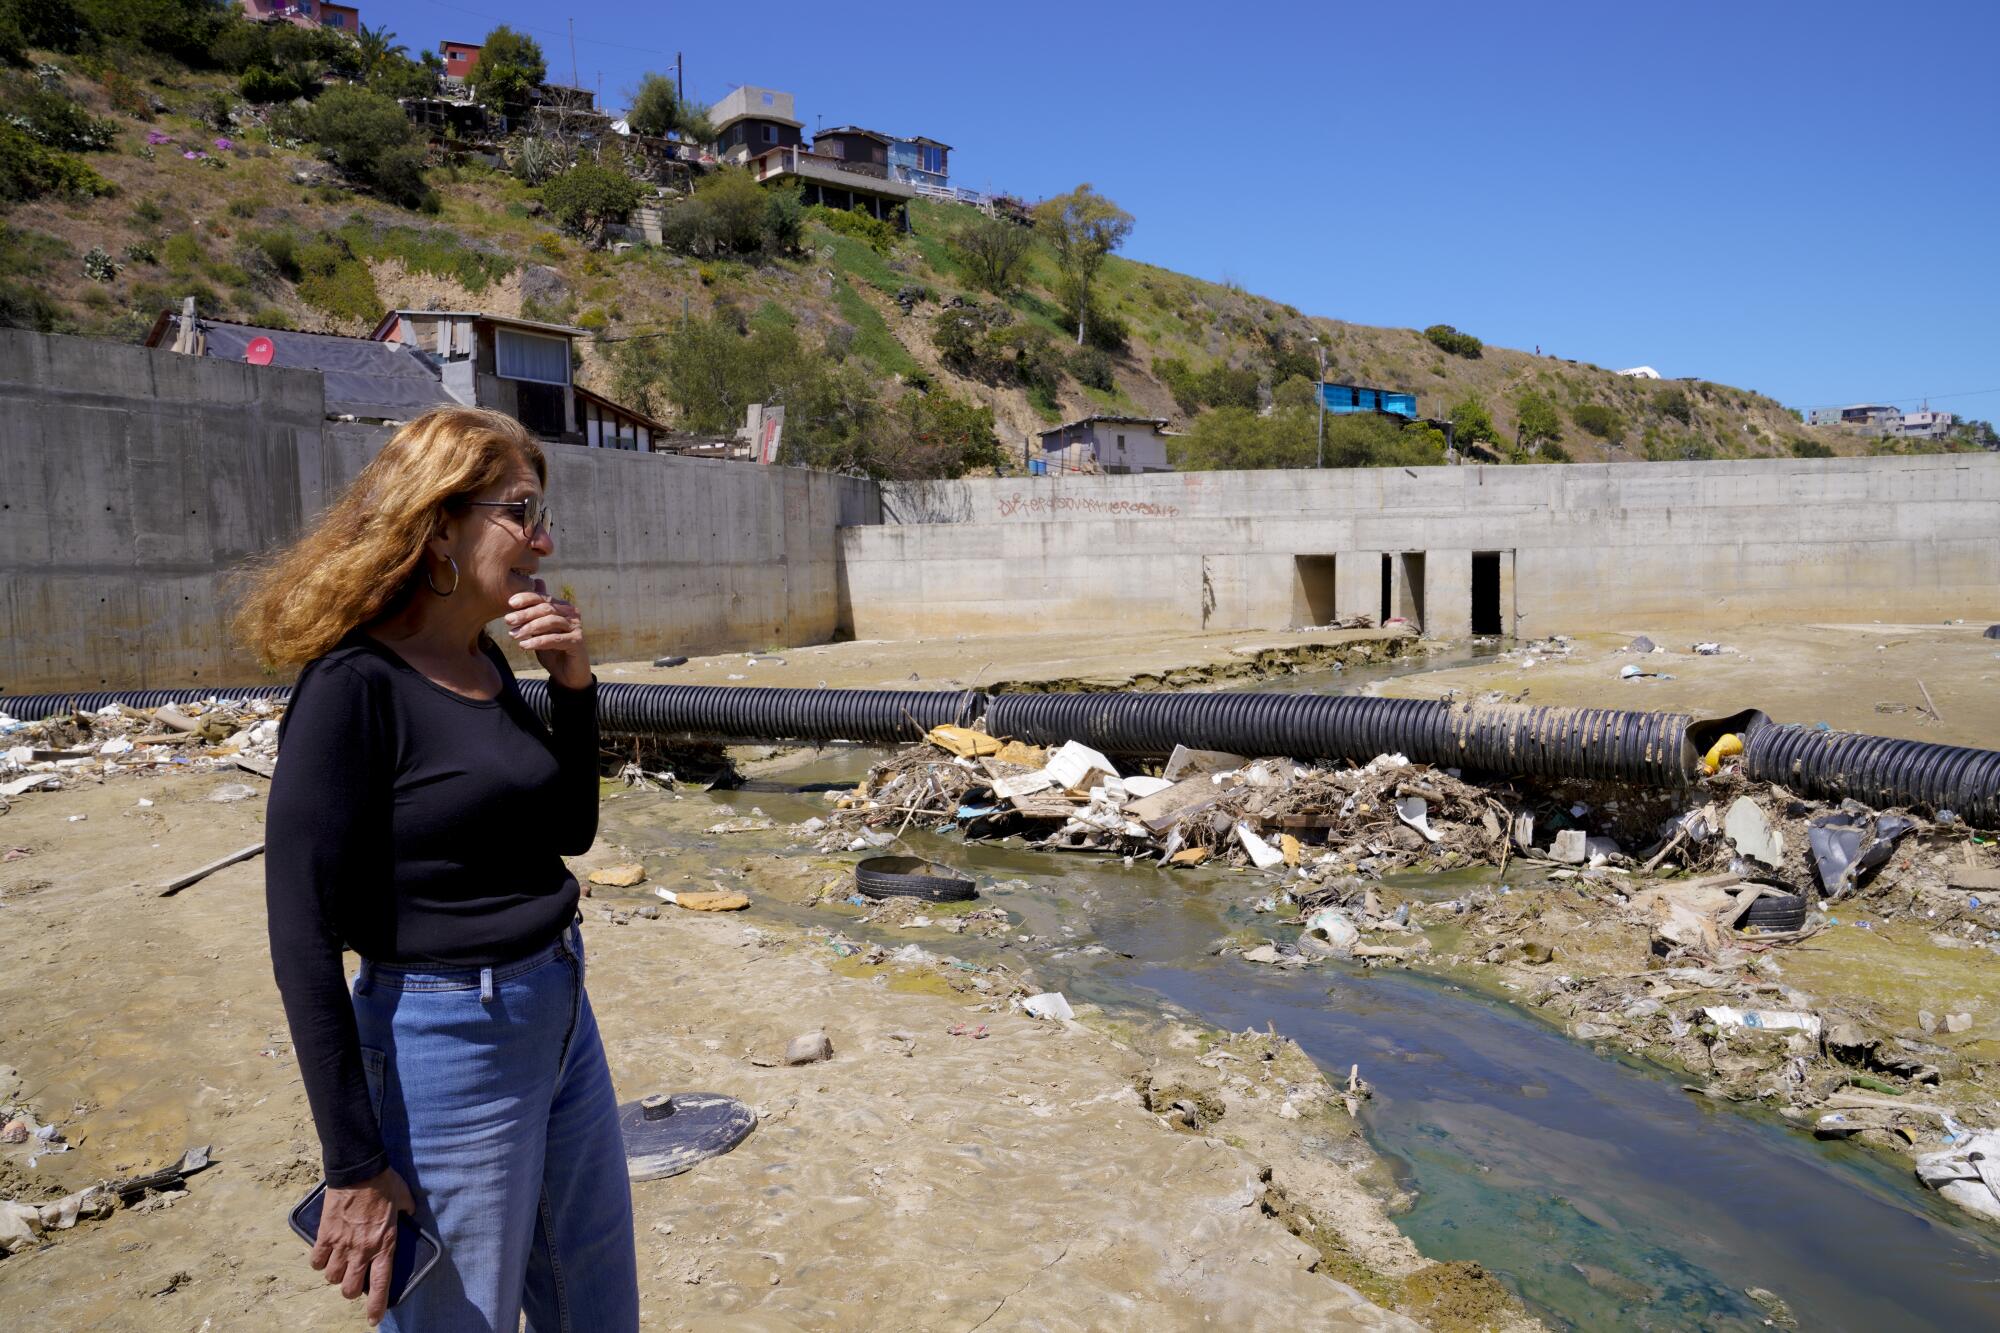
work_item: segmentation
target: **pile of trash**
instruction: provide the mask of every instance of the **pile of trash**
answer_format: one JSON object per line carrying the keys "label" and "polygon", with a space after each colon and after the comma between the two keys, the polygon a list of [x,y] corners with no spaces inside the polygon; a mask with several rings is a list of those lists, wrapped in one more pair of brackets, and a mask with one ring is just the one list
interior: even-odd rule
{"label": "pile of trash", "polygon": [[31,792],[97,782],[125,773],[177,771],[200,772],[236,768],[268,777],[274,764],[283,705],[266,700],[208,699],[199,704],[175,704],[146,711],[112,703],[100,709],[27,723],[5,714],[5,698],[0,696],[0,813],[8,809],[8,802]]}
{"label": "pile of trash", "polygon": [[1329,874],[1381,874],[1417,866],[1440,869],[1479,864],[1505,864],[1515,816],[1507,789],[1481,789],[1456,775],[1388,754],[1354,769],[1179,748],[1157,774],[1123,772],[1104,754],[1073,740],[1051,750],[1026,745],[967,728],[945,726],[878,766],[851,792],[829,793],[836,809],[806,827],[825,851],[880,845],[913,825],[959,827],[971,838],[1020,834],[1044,848],[1096,851],[1186,868],[1210,862],[1286,870],[1309,880]]}

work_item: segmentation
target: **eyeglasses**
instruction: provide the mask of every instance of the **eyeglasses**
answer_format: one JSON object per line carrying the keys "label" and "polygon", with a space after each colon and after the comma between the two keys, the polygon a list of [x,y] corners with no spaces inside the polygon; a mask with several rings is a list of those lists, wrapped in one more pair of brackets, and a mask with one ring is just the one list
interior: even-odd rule
{"label": "eyeglasses", "polygon": [[510,511],[523,533],[531,536],[538,530],[552,532],[554,523],[553,513],[539,494],[522,499],[507,501],[468,501],[469,506],[492,507]]}

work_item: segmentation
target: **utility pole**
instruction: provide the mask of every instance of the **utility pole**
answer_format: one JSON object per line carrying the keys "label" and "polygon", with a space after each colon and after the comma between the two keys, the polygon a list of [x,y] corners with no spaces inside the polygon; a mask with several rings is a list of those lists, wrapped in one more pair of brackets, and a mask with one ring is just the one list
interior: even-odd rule
{"label": "utility pole", "polygon": [[683,57],[682,53],[677,51],[675,56],[676,66],[677,99],[683,102],[685,101],[685,91]]}
{"label": "utility pole", "polygon": [[1319,338],[1314,335],[1311,340],[1315,347],[1318,360],[1318,383],[1314,386],[1317,435],[1316,468],[1324,468],[1324,428],[1325,406],[1324,394],[1325,374],[1325,349]]}

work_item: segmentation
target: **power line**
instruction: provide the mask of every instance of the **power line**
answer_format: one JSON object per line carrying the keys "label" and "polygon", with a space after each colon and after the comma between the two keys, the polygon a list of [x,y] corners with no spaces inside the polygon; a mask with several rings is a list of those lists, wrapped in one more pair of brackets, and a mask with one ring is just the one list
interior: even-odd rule
{"label": "power line", "polygon": [[[519,30],[561,37],[569,35],[564,31],[522,23],[511,23],[470,7],[449,3],[445,0],[421,0],[424,4],[480,18],[491,24],[504,24]],[[617,49],[630,52],[671,57],[677,53],[637,46],[621,41],[607,41],[576,36],[575,41],[586,44]]]}
{"label": "power line", "polygon": [[1848,406],[1869,401],[1885,404],[1895,404],[1907,402],[1935,401],[2000,393],[2000,388],[1987,389],[1940,394],[1914,394],[1894,396],[1878,396],[1867,399],[1857,398],[1845,403],[1829,403],[1805,406],[1805,410]]}

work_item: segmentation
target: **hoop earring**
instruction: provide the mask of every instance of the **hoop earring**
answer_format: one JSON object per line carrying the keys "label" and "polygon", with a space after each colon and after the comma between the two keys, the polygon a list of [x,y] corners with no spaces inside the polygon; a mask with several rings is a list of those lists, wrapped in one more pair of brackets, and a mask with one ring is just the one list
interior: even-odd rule
{"label": "hoop earring", "polygon": [[453,575],[453,582],[451,588],[446,590],[437,589],[427,566],[425,573],[426,582],[432,592],[441,598],[450,596],[458,589],[460,578],[460,573],[454,559],[447,554],[447,560],[451,567]]}

